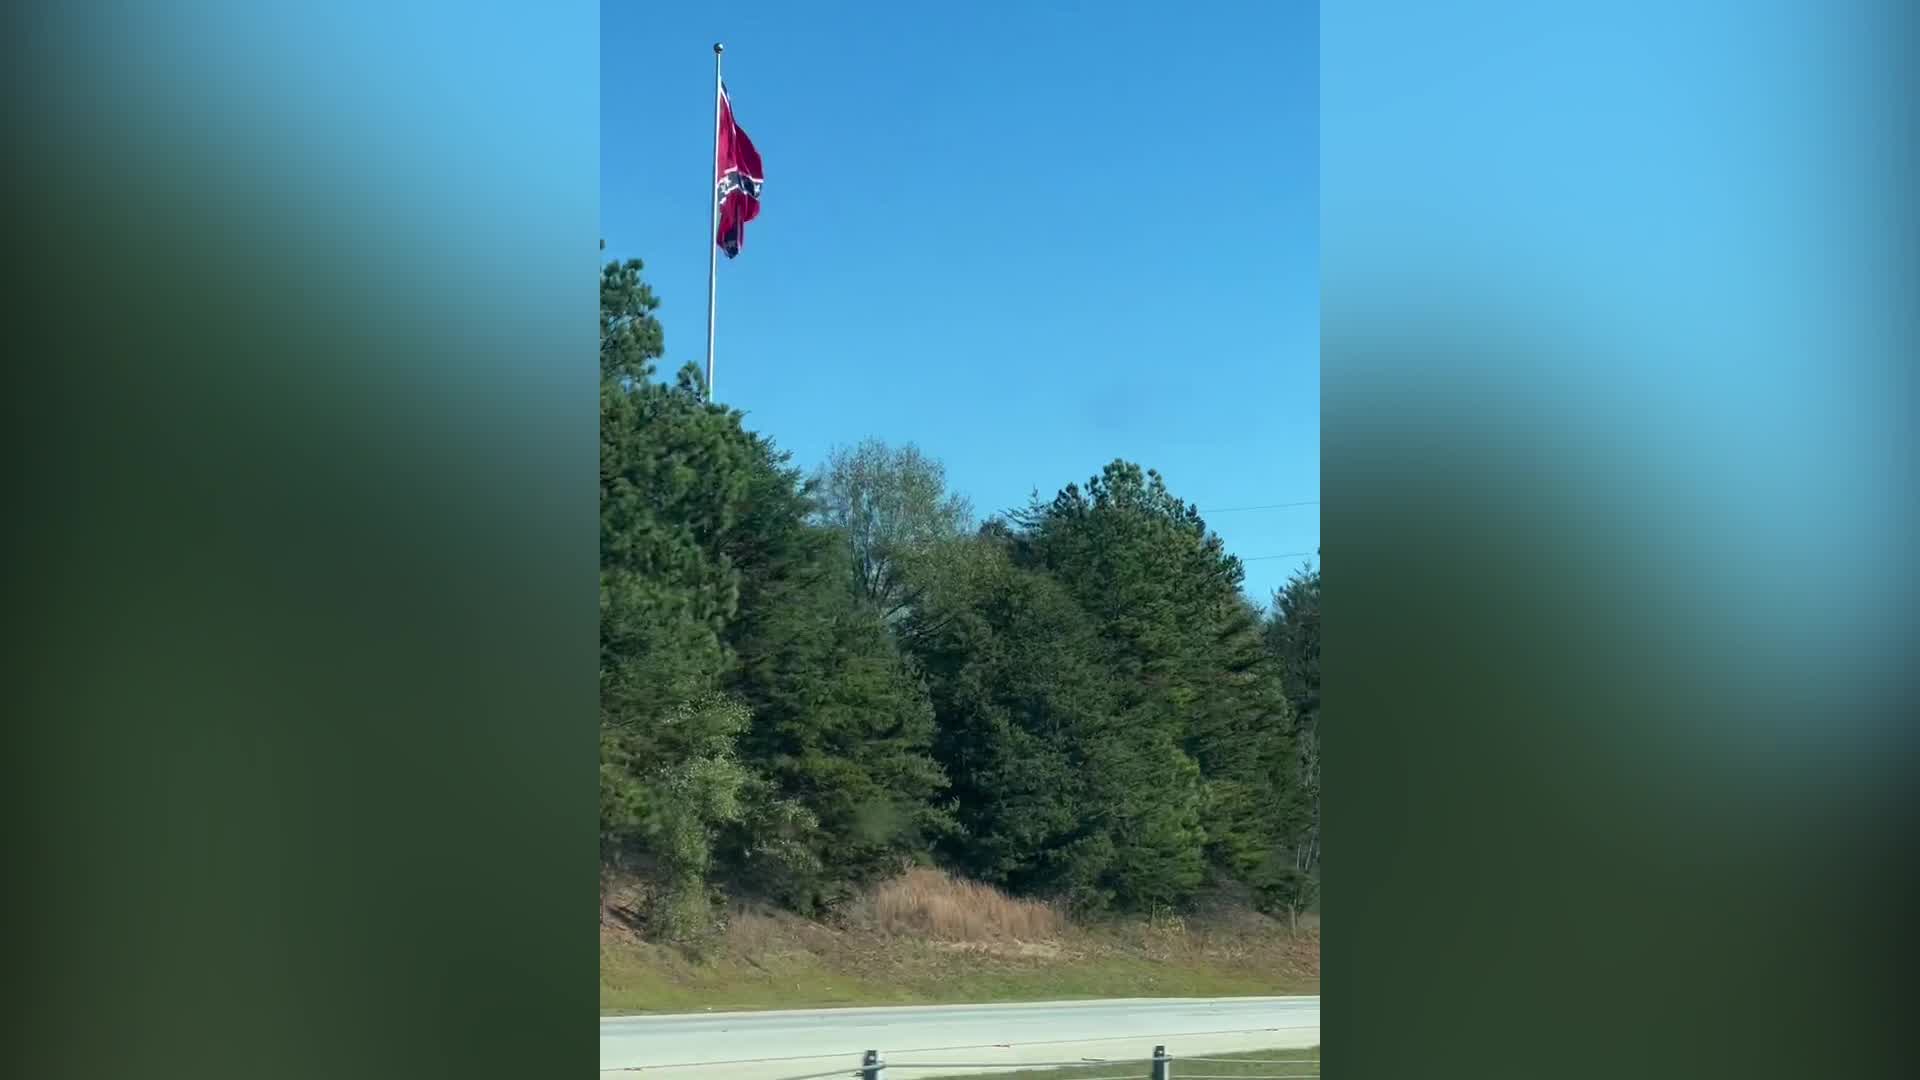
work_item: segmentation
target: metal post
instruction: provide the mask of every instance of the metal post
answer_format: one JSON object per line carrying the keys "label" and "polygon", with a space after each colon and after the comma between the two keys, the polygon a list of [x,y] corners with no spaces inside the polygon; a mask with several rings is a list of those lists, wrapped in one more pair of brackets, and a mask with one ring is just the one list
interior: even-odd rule
{"label": "metal post", "polygon": [[884,1080],[884,1071],[879,1052],[875,1050],[869,1049],[864,1054],[862,1065],[862,1080]]}
{"label": "metal post", "polygon": [[1167,1056],[1165,1045],[1159,1045],[1154,1048],[1154,1056],[1152,1068],[1152,1080],[1171,1080],[1172,1075],[1170,1063],[1171,1059]]}
{"label": "metal post", "polygon": [[707,244],[710,256],[709,283],[709,316],[706,371],[706,391],[708,403],[713,400],[716,307],[717,259],[717,237],[720,209],[718,194],[718,166],[720,149],[722,84],[721,77],[721,62],[724,44],[716,42],[713,47],[715,59],[714,114],[714,145],[707,178],[710,201],[710,227],[707,234]]}

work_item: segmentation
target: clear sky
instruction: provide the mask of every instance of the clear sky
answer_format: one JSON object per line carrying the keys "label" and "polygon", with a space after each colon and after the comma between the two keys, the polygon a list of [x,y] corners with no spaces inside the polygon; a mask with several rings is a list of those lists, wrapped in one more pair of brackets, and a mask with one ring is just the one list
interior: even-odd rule
{"label": "clear sky", "polygon": [[[725,77],[739,121],[760,150],[767,173],[762,207],[738,260],[720,259],[715,391],[809,469],[833,446],[870,437],[915,444],[946,463],[950,483],[985,515],[1086,478],[1118,456],[1161,470],[1176,494],[1208,511],[1319,499],[1317,4],[1308,0],[1194,3],[1075,0],[936,5],[871,2],[664,4],[606,1],[602,6],[601,215],[607,258],[640,257],[661,302],[669,372],[704,357],[714,40],[726,42]],[[1318,549],[1318,504],[1206,515],[1247,568],[1247,592],[1262,603],[1307,558],[1258,558]]]}

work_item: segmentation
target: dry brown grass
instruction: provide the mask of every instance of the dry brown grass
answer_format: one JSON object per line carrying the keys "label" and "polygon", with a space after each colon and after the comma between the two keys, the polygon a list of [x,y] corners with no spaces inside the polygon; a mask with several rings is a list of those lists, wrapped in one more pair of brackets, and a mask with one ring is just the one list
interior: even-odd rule
{"label": "dry brown grass", "polygon": [[739,902],[716,914],[714,932],[696,942],[662,943],[617,914],[645,898],[614,887],[604,895],[616,914],[603,918],[601,934],[601,1001],[603,1009],[620,1012],[680,1012],[721,1009],[1056,1000],[1134,996],[1195,997],[1318,992],[1320,936],[1316,918],[1299,926],[1224,902],[1182,914],[1076,919],[1045,903],[1010,898],[993,888],[922,869],[885,883],[827,918],[811,919],[759,904]]}
{"label": "dry brown grass", "polygon": [[985,942],[1000,941],[1041,942],[1056,939],[1068,926],[1060,910],[1044,902],[1013,898],[989,885],[962,880],[935,869],[914,869],[877,887],[850,912],[852,921],[864,923],[884,933],[949,942]]}
{"label": "dry brown grass", "polygon": [[1311,928],[1304,927],[1289,937],[1286,942],[1289,959],[1300,973],[1317,981],[1320,977],[1321,933],[1317,918]]}
{"label": "dry brown grass", "polygon": [[[720,918],[717,937],[697,948],[653,942],[617,923],[602,928],[601,1003],[611,1011],[680,1012],[719,1009],[1059,1000],[1110,997],[1205,997],[1319,992],[1319,928],[1292,929],[1288,920],[1228,909],[1173,918],[1120,917],[1074,921],[1044,904],[1011,900],[986,887],[923,871],[888,883],[826,921],[758,906],[735,904]],[[984,940],[954,940],[967,933]]]}

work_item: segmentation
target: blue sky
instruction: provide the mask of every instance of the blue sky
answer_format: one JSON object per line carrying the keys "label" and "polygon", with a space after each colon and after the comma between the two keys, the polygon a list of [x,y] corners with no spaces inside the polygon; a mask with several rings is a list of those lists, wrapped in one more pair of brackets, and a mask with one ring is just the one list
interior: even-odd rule
{"label": "blue sky", "polygon": [[[1178,495],[1209,511],[1319,499],[1317,4],[1303,0],[1188,4],[1067,0],[944,6],[857,2],[782,4],[738,1],[713,5],[603,4],[601,42],[601,218],[607,258],[640,257],[661,301],[669,371],[704,358],[713,41],[726,42],[726,79],[740,123],[761,151],[767,173],[763,206],[738,260],[720,259],[716,393],[810,468],[833,446],[870,437],[915,444],[946,462],[950,483],[986,514],[1085,479],[1117,456],[1160,469]],[[1262,602],[1305,558],[1253,559],[1318,548],[1319,506],[1209,514],[1209,522],[1247,563],[1247,592]]]}

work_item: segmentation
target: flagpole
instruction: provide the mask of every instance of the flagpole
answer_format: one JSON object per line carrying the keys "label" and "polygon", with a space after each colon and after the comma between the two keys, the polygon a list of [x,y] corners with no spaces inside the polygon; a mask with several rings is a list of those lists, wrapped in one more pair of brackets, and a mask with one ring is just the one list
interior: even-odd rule
{"label": "flagpole", "polygon": [[717,181],[721,131],[721,56],[725,46],[717,41],[713,47],[715,59],[714,114],[714,137],[713,152],[707,173],[711,215],[710,226],[706,238],[710,257],[709,276],[709,317],[707,343],[706,392],[709,404],[713,399],[714,375],[714,347],[716,311],[717,257],[718,251],[717,238],[720,210]]}

